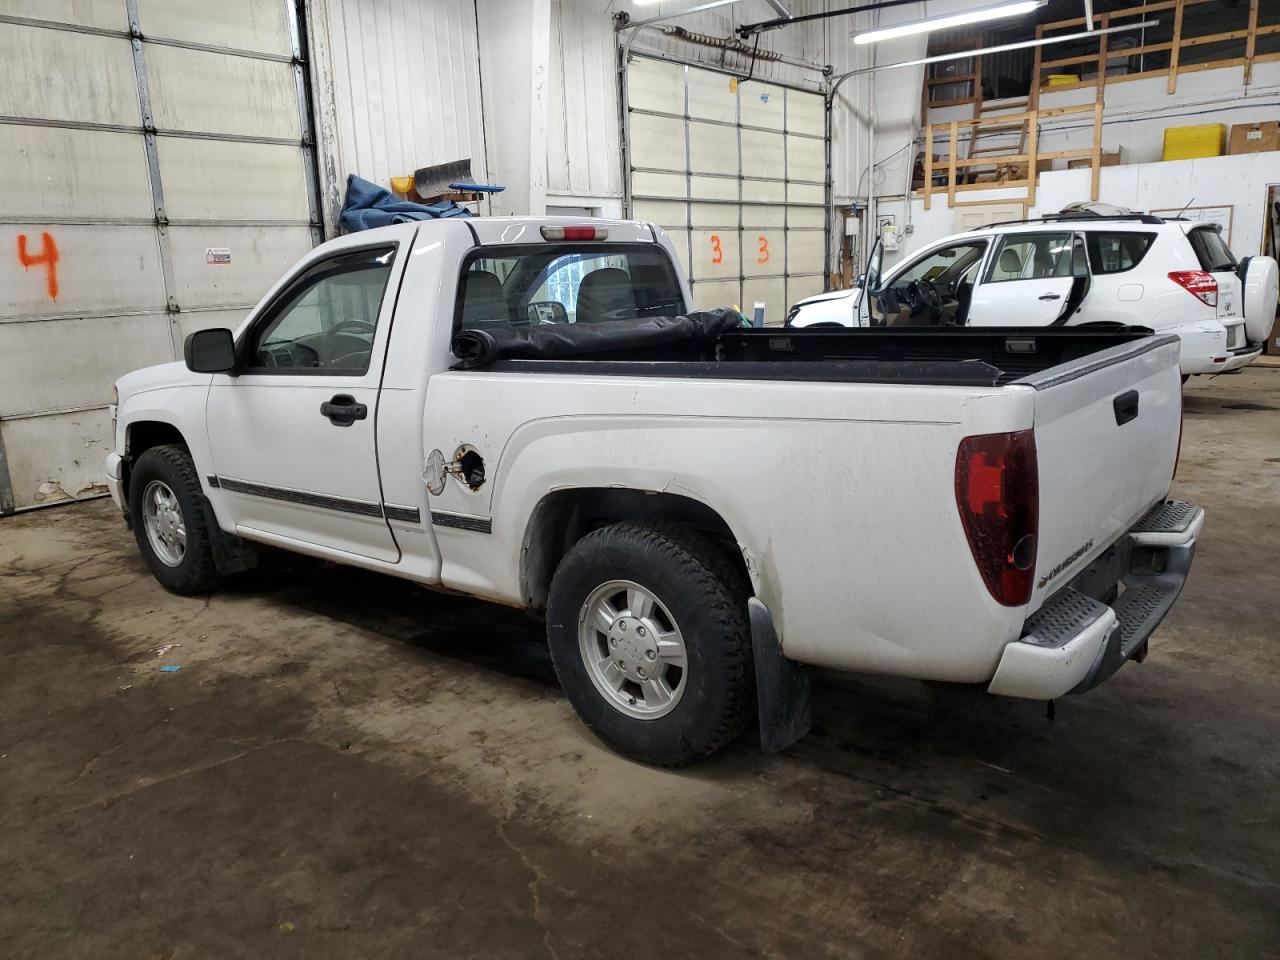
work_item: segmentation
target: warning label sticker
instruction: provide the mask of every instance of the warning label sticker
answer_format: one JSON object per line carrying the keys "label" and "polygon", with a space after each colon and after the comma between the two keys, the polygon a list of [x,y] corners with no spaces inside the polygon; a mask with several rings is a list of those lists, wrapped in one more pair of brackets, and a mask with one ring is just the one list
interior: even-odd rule
{"label": "warning label sticker", "polygon": [[231,253],[230,248],[224,247],[211,247],[206,249],[206,263],[209,265],[222,265],[231,263]]}

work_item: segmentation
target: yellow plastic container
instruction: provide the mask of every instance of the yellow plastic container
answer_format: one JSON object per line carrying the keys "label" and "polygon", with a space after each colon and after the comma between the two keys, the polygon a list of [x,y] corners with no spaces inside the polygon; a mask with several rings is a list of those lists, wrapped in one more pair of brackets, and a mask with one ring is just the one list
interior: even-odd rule
{"label": "yellow plastic container", "polygon": [[1163,160],[1172,160],[1222,156],[1227,128],[1225,124],[1206,124],[1193,126],[1167,128],[1164,133]]}
{"label": "yellow plastic container", "polygon": [[1050,74],[1047,78],[1047,85],[1051,87],[1056,86],[1061,86],[1073,84],[1079,81],[1079,76],[1072,74]]}

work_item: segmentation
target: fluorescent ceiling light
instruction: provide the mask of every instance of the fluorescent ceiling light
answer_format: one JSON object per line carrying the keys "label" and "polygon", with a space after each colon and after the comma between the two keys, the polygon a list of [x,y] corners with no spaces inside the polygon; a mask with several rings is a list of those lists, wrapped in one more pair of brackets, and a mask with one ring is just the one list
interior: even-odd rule
{"label": "fluorescent ceiling light", "polygon": [[877,29],[857,34],[854,38],[854,44],[866,44],[998,19],[1028,14],[1046,4],[1048,0],[1015,0],[1015,2],[1007,2],[966,11]]}

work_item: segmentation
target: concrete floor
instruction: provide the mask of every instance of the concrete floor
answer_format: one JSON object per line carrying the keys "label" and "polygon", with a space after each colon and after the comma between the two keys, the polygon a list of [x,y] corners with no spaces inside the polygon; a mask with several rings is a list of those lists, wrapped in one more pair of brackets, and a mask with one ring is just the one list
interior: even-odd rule
{"label": "concrete floor", "polygon": [[813,735],[783,755],[766,757],[744,742],[710,764],[681,773],[647,769],[609,755],[582,729],[557,689],[536,623],[510,611],[300,559],[282,558],[205,600],[170,597],[149,577],[108,501],[41,511],[0,521],[0,958],[549,957],[1280,957],[1280,580],[1280,368],[1189,384],[1181,470],[1175,491],[1210,510],[1191,581],[1143,665],[1131,665],[1090,695],[1062,702],[1051,726],[1041,706],[914,683],[823,677]]}

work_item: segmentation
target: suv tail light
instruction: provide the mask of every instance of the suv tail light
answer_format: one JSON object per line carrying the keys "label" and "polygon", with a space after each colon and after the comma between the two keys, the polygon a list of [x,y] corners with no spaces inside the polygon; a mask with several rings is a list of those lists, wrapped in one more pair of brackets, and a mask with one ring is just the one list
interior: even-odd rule
{"label": "suv tail light", "polygon": [[1024,605],[1032,594],[1037,551],[1038,515],[1038,468],[1033,430],[965,437],[958,447],[955,471],[955,488],[960,517],[976,564],[991,595],[1004,606]]}
{"label": "suv tail light", "polygon": [[1168,274],[1169,278],[1207,305],[1216,307],[1218,302],[1218,284],[1216,279],[1211,273],[1204,271],[1175,271]]}

